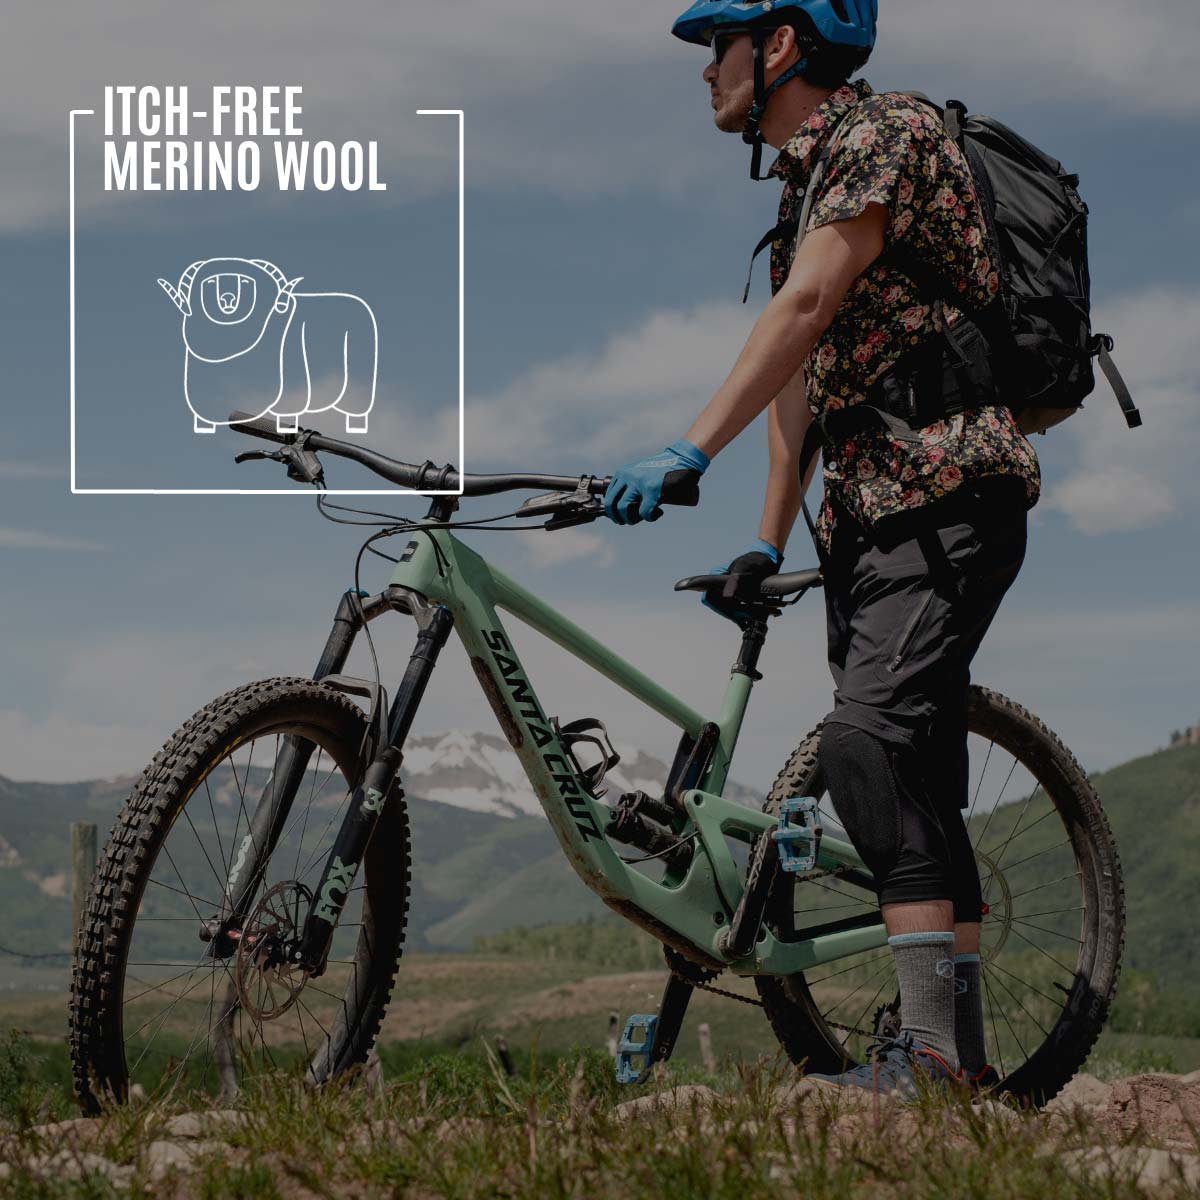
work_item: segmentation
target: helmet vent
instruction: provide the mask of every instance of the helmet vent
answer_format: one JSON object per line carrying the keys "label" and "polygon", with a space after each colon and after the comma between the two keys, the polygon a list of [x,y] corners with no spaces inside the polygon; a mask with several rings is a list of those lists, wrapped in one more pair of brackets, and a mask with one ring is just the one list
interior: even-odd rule
{"label": "helmet vent", "polygon": [[849,24],[849,16],[845,4],[845,0],[828,0],[830,6],[839,20],[845,24]]}

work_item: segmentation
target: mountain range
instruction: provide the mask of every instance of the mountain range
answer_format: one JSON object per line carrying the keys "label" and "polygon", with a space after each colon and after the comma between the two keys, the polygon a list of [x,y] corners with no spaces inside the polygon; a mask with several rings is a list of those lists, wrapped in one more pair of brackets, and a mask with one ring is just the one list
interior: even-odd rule
{"label": "mountain range", "polygon": [[[413,858],[411,946],[428,949],[469,948],[476,937],[519,925],[577,921],[607,911],[572,873],[508,744],[493,734],[455,732],[411,738],[403,772],[412,826]],[[1200,986],[1200,956],[1196,955],[1195,883],[1200,855],[1200,746],[1184,745],[1143,756],[1094,777],[1118,840],[1125,876],[1129,916],[1126,961],[1173,986]],[[66,784],[17,782],[0,777],[0,947],[38,953],[69,948],[69,825],[75,820],[95,820],[102,841],[135,779],[130,777]],[[667,766],[645,752],[633,752],[609,775],[610,799],[633,788],[660,791]],[[761,798],[750,789],[731,784],[728,796],[756,806]],[[0,954],[0,983],[11,982],[16,959]]]}

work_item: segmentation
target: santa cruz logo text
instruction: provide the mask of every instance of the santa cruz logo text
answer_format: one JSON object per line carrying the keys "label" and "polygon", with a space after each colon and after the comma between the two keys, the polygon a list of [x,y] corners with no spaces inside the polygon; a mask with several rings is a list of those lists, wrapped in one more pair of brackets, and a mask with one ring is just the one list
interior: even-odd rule
{"label": "santa cruz logo text", "polygon": [[482,630],[483,635],[513,703],[536,746],[542,752],[542,760],[579,831],[586,840],[602,840],[602,834],[569,762],[522,674],[520,664],[511,655],[512,649],[503,632]]}

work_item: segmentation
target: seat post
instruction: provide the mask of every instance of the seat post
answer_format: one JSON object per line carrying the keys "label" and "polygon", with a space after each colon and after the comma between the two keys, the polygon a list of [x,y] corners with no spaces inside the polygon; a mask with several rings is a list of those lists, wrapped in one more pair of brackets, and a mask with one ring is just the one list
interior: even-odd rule
{"label": "seat post", "polygon": [[755,681],[761,680],[763,676],[757,669],[758,660],[765,642],[767,627],[766,617],[753,617],[748,622],[743,634],[738,656],[731,670],[731,674],[742,674]]}

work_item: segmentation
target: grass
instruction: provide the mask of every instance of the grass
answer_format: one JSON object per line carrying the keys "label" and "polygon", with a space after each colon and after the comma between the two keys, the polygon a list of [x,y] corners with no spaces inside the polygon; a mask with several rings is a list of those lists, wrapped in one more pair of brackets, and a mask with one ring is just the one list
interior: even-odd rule
{"label": "grass", "polygon": [[[777,1062],[726,1070],[706,1079],[692,1068],[670,1069],[655,1083],[632,1091],[617,1089],[606,1055],[592,1047],[564,1057],[522,1053],[515,1077],[507,1078],[482,1045],[395,1062],[383,1093],[373,1093],[351,1081],[314,1091],[286,1074],[265,1078],[239,1099],[246,1118],[200,1151],[188,1174],[160,1176],[146,1151],[186,1099],[114,1110],[89,1125],[77,1142],[57,1132],[49,1142],[30,1130],[6,1138],[0,1156],[12,1166],[2,1190],[14,1200],[147,1194],[183,1197],[445,1197],[630,1199],[644,1196],[741,1200],[802,1195],[818,1200],[932,1197],[1008,1200],[1140,1196],[1125,1169],[1102,1163],[1086,1174],[1071,1166],[1069,1151],[1100,1143],[1101,1135],[1082,1121],[1058,1121],[931,1095],[901,1109],[853,1107],[788,1092],[795,1075]],[[714,1086],[719,1095],[694,1104],[687,1093],[630,1117],[618,1108],[620,1101],[698,1081]],[[56,1171],[38,1167],[36,1157],[56,1150],[66,1155]],[[1181,1184],[1156,1187],[1163,1200],[1191,1194]],[[92,1166],[75,1177],[74,1162]],[[101,1169],[92,1154],[114,1166]]]}

